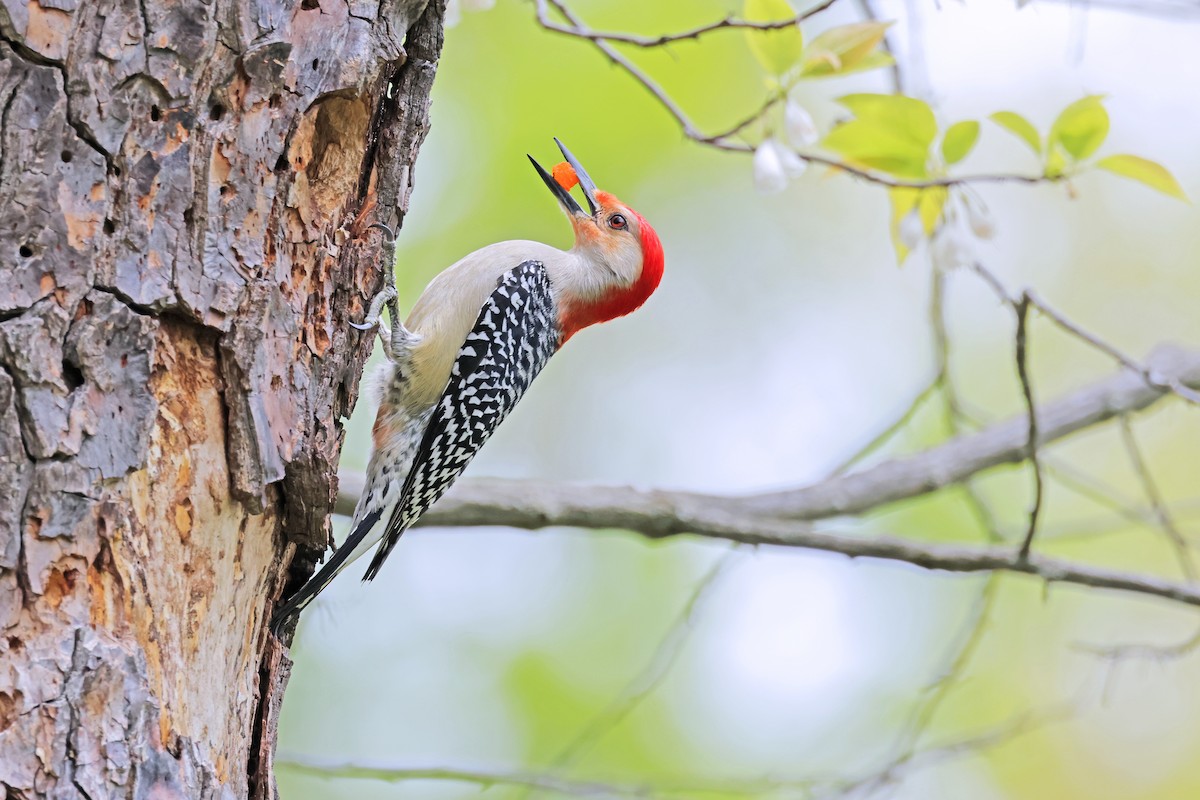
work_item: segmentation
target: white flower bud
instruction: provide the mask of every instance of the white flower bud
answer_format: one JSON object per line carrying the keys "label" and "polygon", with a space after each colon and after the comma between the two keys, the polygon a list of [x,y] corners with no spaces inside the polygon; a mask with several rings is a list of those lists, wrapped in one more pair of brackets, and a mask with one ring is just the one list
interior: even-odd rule
{"label": "white flower bud", "polygon": [[813,119],[807,110],[797,102],[789,99],[785,105],[784,116],[784,127],[787,140],[794,148],[803,148],[811,146],[819,140],[819,133]]}
{"label": "white flower bud", "polygon": [[974,259],[974,252],[969,242],[958,227],[951,225],[945,225],[937,233],[934,239],[931,254],[934,266],[943,271],[949,271],[960,267],[969,265]]}
{"label": "white flower bud", "polygon": [[925,235],[924,224],[918,211],[914,208],[901,219],[898,228],[898,237],[901,243],[908,249],[915,249],[923,239]]}
{"label": "white flower bud", "polygon": [[782,149],[774,139],[767,139],[759,145],[754,154],[753,160],[754,180],[756,188],[759,192],[766,194],[778,193],[787,188],[788,178],[781,155]]}
{"label": "white flower bud", "polygon": [[987,208],[980,203],[969,202],[965,204],[968,223],[973,233],[980,239],[991,239],[995,234],[995,227],[994,220]]}
{"label": "white flower bud", "polygon": [[776,141],[775,145],[779,153],[780,158],[785,174],[790,178],[796,178],[801,176],[807,169],[808,163],[790,148],[783,144]]}

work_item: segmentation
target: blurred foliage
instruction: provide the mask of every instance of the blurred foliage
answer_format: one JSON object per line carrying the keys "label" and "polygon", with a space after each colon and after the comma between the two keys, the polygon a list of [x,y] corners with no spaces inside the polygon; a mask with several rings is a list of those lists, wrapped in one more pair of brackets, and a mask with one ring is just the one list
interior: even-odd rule
{"label": "blurred foliage", "polygon": [[[753,192],[753,166],[742,156],[685,144],[658,102],[584,42],[537,30],[529,3],[505,0],[450,29],[434,92],[433,127],[417,168],[416,193],[399,244],[397,280],[406,306],[432,276],[467,252],[500,239],[532,238],[567,247],[569,232],[523,155],[552,152],[551,136],[561,136],[597,179],[652,219],[667,248],[667,274],[660,292],[638,314],[573,339],[472,467],[470,473],[629,483],[730,492],[815,481],[874,436],[929,382],[931,277],[947,273],[948,373],[973,421],[998,419],[1022,408],[1012,368],[1012,320],[981,285],[952,268],[967,255],[984,260],[1012,286],[1033,285],[1079,320],[1138,355],[1160,340],[1199,342],[1200,232],[1193,207],[1089,175],[1093,166],[1180,198],[1200,181],[1194,138],[1200,111],[1185,99],[1200,76],[1200,56],[1171,23],[1087,11],[1087,56],[1071,60],[1072,13],[1038,3],[1039,17],[1006,4],[889,4],[897,22],[863,20],[849,1],[782,32],[724,32],[631,55],[707,129],[719,130],[763,107],[763,92],[776,103],[741,139],[801,154],[828,153],[901,182],[943,177],[962,162],[993,174],[1029,174],[1029,149],[1052,184],[887,189],[812,170],[770,198]],[[790,779],[821,779],[826,789],[879,771],[977,623],[983,632],[937,707],[921,747],[963,740],[1030,713],[1071,712],[994,747],[899,772],[872,797],[1169,800],[1200,795],[1195,716],[1200,710],[1200,656],[1111,662],[1089,646],[1186,640],[1196,630],[1193,610],[1126,596],[1047,586],[1020,576],[952,578],[892,565],[761,548],[718,581],[664,680],[562,774],[620,785],[686,787],[670,797],[807,797]],[[686,540],[652,543],[620,533],[409,532],[378,582],[338,581],[302,619],[279,749],[351,761],[535,772],[547,766],[645,670],[723,546]],[[1178,568],[1159,528],[1119,512],[1147,504],[1113,425],[1070,438],[1049,453],[1096,488],[1086,497],[1052,475],[1038,548],[1053,556],[1178,577]],[[1028,515],[1029,470],[1010,466],[936,495],[828,526],[844,536],[885,532],[924,541],[980,542],[993,534],[1019,539]],[[1167,402],[1135,423],[1156,480],[1191,543],[1200,527],[1195,463],[1200,427],[1195,410]],[[670,3],[579,0],[576,10],[597,28],[657,35],[734,15],[767,21],[796,13],[784,0]],[[436,781],[324,780],[279,769],[283,798],[550,797],[510,787]],[[1030,335],[1038,396],[1048,398],[1114,371],[1110,361],[1038,322]],[[883,35],[919,42],[939,103],[891,93]],[[943,441],[961,426],[939,395],[866,464]],[[365,466],[372,409],[362,402],[349,424],[343,467]],[[1158,163],[1124,153],[1146,149],[1178,168],[1182,183]],[[755,788],[747,794],[699,791],[735,783]],[[994,532],[972,504],[988,507]],[[924,15],[915,34],[908,8]]]}

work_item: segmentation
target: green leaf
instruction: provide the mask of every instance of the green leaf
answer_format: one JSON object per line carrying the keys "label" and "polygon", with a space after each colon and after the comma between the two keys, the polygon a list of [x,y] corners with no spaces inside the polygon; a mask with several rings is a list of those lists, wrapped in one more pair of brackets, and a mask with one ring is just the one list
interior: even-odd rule
{"label": "green leaf", "polygon": [[1048,138],[1049,145],[1060,144],[1064,151],[1077,161],[1086,159],[1096,152],[1106,138],[1109,131],[1109,116],[1102,103],[1102,96],[1095,95],[1084,98],[1070,105],[1060,114],[1051,127]]}
{"label": "green leaf", "polygon": [[907,187],[895,187],[888,190],[892,208],[890,229],[893,246],[896,252],[897,264],[902,264],[911,250],[900,239],[900,226],[905,217],[915,208],[922,222],[923,229],[927,237],[932,235],[941,221],[945,205],[948,198],[948,190],[944,187],[935,187],[926,189]]}
{"label": "green leaf", "polygon": [[918,99],[901,95],[863,93],[843,96],[837,100],[852,112],[858,120],[896,131],[926,151],[937,136],[937,123],[932,109],[924,102]]}
{"label": "green leaf", "polygon": [[1041,138],[1036,128],[1025,118],[1016,112],[1006,111],[992,113],[988,118],[1022,140],[1036,153],[1040,155],[1042,151]]}
{"label": "green leaf", "polygon": [[918,179],[926,177],[927,169],[927,151],[915,146],[912,141],[892,130],[865,122],[854,120],[837,126],[829,132],[822,142],[824,147],[840,154],[852,165],[880,170],[899,177]]}
{"label": "green leaf", "polygon": [[[876,50],[892,22],[861,22],[835,27],[820,34],[810,42],[805,53],[801,74],[810,77],[820,77],[852,71],[857,71],[864,60],[873,55],[888,56]],[[876,60],[874,66],[883,66]]]}
{"label": "green leaf", "polygon": [[1174,176],[1161,164],[1135,155],[1121,154],[1106,157],[1096,162],[1096,166],[1120,176],[1136,180],[1167,195],[1186,201],[1188,197]]}
{"label": "green leaf", "polygon": [[980,126],[979,122],[972,120],[957,122],[947,130],[942,141],[942,153],[947,164],[954,164],[966,157],[976,144],[980,131]]}
{"label": "green leaf", "polygon": [[[783,75],[799,61],[803,53],[803,38],[799,25],[793,24],[782,28],[770,30],[746,29],[745,34],[749,47],[765,70],[774,75]],[[752,22],[774,22],[796,17],[796,12],[786,0],[745,0],[743,14],[745,19]]]}
{"label": "green leaf", "polygon": [[899,177],[918,179],[926,177],[930,146],[938,133],[933,111],[922,101],[899,95],[856,94],[843,97],[838,100],[855,114],[855,118],[836,126],[822,141],[823,146],[844,156],[850,164],[883,171]]}
{"label": "green leaf", "polygon": [[1046,158],[1044,172],[1045,176],[1051,178],[1057,178],[1061,176],[1065,173],[1067,164],[1067,158],[1061,145],[1057,143],[1052,143],[1047,153]]}

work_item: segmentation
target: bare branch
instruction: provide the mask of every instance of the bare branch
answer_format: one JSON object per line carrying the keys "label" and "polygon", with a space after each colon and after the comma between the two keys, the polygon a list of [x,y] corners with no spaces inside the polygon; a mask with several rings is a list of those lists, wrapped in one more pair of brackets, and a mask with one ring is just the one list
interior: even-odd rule
{"label": "bare branch", "polygon": [[[933,339],[936,370],[936,386],[940,392],[945,408],[945,425],[950,436],[959,436],[963,431],[964,423],[972,422],[964,409],[951,373],[950,356],[950,339],[947,324],[945,301],[948,273],[931,263],[931,273],[930,320]],[[971,478],[962,481],[963,490],[969,508],[990,541],[995,542],[1004,540],[994,514]]]}
{"label": "bare branch", "polygon": [[769,31],[792,27],[831,7],[838,0],[824,0],[816,6],[792,17],[774,21],[756,22],[729,17],[678,33],[647,37],[619,32],[602,32],[589,29],[570,16],[565,8],[551,0],[556,9],[572,22],[571,27],[552,22],[545,13],[545,4],[538,2],[538,23],[548,30],[574,37],[595,41],[600,40],[622,43],[644,48],[653,48],[684,40],[695,40],[708,33],[720,30],[745,29]]}
{"label": "bare branch", "polygon": [[460,767],[429,767],[394,765],[382,763],[341,761],[297,754],[285,754],[278,755],[274,763],[276,768],[326,779],[370,779],[393,783],[421,780],[439,781],[474,784],[484,789],[495,786],[505,786],[552,792],[567,796],[652,798],[658,796],[646,787],[617,785],[590,781],[581,781],[541,774]]}
{"label": "bare branch", "polygon": [[1019,551],[1019,557],[1023,559],[1028,557],[1036,532],[1043,500],[1044,484],[1043,472],[1038,452],[1039,435],[1037,407],[1034,400],[1028,365],[1028,337],[1027,326],[1031,300],[1026,292],[1013,305],[1017,318],[1016,337],[1016,366],[1026,407],[1028,424],[1027,457],[1033,469],[1034,477],[1034,498],[1029,516],[1028,528]]}
{"label": "bare branch", "polygon": [[423,780],[470,784],[485,789],[498,785],[575,797],[634,798],[659,798],[715,794],[754,797],[786,791],[797,791],[831,800],[869,793],[880,786],[892,783],[917,770],[934,767],[965,755],[975,754],[1012,740],[1053,719],[1049,716],[1038,718],[1026,715],[978,735],[951,740],[924,750],[906,753],[862,777],[851,779],[774,779],[714,781],[687,786],[628,785],[572,779],[551,774],[464,767],[429,767],[394,765],[381,762],[361,762],[341,761],[291,753],[280,754],[275,763],[278,768],[324,779],[370,779],[393,783]]}
{"label": "bare branch", "polygon": [[[871,511],[891,502],[926,494],[961,481],[993,466],[1022,461],[1028,449],[1026,415],[1020,415],[976,433],[962,436],[916,455],[892,459],[857,473],[835,477],[801,489],[739,497],[725,497],[686,492],[489,479],[462,480],[419,523],[432,526],[500,525],[525,529],[565,526],[593,529],[624,529],[652,538],[689,534],[746,543],[798,547],[861,557],[901,561],[927,569],[969,573],[1002,570],[1030,574],[1046,580],[1152,595],[1200,606],[1200,588],[1149,577],[1034,557],[1024,560],[1004,548],[925,545],[886,537],[862,539],[817,532],[805,521]],[[1125,372],[1040,407],[1039,446],[1043,445],[1093,424],[1148,407],[1164,395],[1164,389],[1149,385],[1141,376]],[[1148,360],[1149,368],[1182,384],[1200,386],[1200,355],[1176,348],[1160,348]],[[352,510],[361,482],[344,475],[338,508]]]}
{"label": "bare branch", "polygon": [[[770,98],[758,113],[721,134],[704,134],[693,122],[684,110],[648,75],[612,45],[610,41],[623,41],[621,35],[590,31],[562,0],[534,0],[538,24],[545,29],[590,41],[599,50],[614,64],[631,76],[656,98],[678,123],[687,138],[703,145],[731,152],[753,153],[756,147],[743,142],[731,141],[732,137],[759,119],[782,98]],[[1053,183],[1065,180],[1066,176],[1000,174],[984,174],[956,177],[941,177],[918,181],[898,179],[880,172],[862,168],[830,157],[801,151],[798,156],[808,162],[827,166],[874,184],[890,187],[928,188],[987,183],[1021,183],[1030,184]],[[567,20],[570,26],[555,23],[548,15],[551,7]]]}
{"label": "bare branch", "polygon": [[1082,7],[1088,10],[1107,10],[1183,22],[1200,22],[1200,3],[1195,0],[1083,0],[1082,4],[1079,0],[1041,0],[1042,3],[1053,2],[1060,4],[1069,4],[1074,9]]}
{"label": "bare branch", "polygon": [[1193,654],[1200,645],[1200,628],[1195,633],[1184,641],[1168,645],[1145,643],[1110,646],[1090,645],[1077,645],[1077,649],[1110,661],[1115,664],[1129,659],[1141,659],[1162,662],[1176,660]]}
{"label": "bare branch", "polygon": [[[1172,392],[1191,403],[1200,405],[1200,391],[1182,382],[1175,376],[1158,374],[1152,367],[1141,364],[1110,343],[1084,329],[1045,302],[1031,290],[1026,289],[1024,293],[1032,305],[1049,318],[1062,329],[1112,358],[1128,369],[1138,374],[1148,385]],[[1012,304],[1012,300],[1003,284],[995,274],[976,261],[971,267],[1003,301]]]}
{"label": "bare branch", "polygon": [[1000,583],[998,575],[992,574],[988,579],[972,607],[971,611],[955,643],[948,654],[943,671],[925,689],[925,697],[919,702],[900,737],[897,753],[901,754],[913,751],[917,746],[950,693],[961,681],[968,665],[982,643],[995,601]]}
{"label": "bare branch", "polygon": [[[741,498],[730,510],[765,516],[812,520],[864,512],[894,501],[916,497],[962,481],[994,466],[1024,461],[1028,448],[1028,421],[1025,413],[971,434],[966,434],[916,455],[893,459],[850,475],[834,478],[808,487]],[[1161,385],[1152,386],[1138,374],[1124,372],[1039,407],[1038,445],[1042,447],[1079,430],[1122,414],[1139,411],[1158,401],[1166,392]],[[1147,360],[1147,368],[1180,385],[1200,386],[1200,354],[1166,346],[1158,348]]]}
{"label": "bare branch", "polygon": [[966,755],[977,754],[1010,741],[1045,725],[1068,717],[1069,709],[1061,708],[1040,716],[1023,715],[979,735],[954,740],[922,750],[904,753],[896,757],[882,768],[857,780],[834,783],[829,790],[815,795],[819,800],[831,800],[853,797],[868,797],[889,785],[893,785],[910,772],[938,765]]}
{"label": "bare branch", "polygon": [[897,418],[857,451],[848,457],[831,470],[832,475],[844,474],[861,461],[871,455],[888,442],[898,433],[909,424],[925,404],[927,400],[940,389],[941,377],[936,375],[914,398],[908,406]]}
{"label": "bare branch", "polygon": [[550,770],[560,770],[574,763],[639,706],[665,679],[676,662],[690,638],[700,611],[711,594],[712,590],[737,562],[740,551],[735,549],[722,554],[695,586],[680,613],[661,640],[647,664],[623,689],[606,708],[593,718],[549,763]]}
{"label": "bare branch", "polygon": [[1190,582],[1196,581],[1196,571],[1187,543],[1167,507],[1156,483],[1143,456],[1128,418],[1123,415],[1118,421],[1124,443],[1131,462],[1142,484],[1144,492],[1159,525],[1173,549],[1184,577]]}

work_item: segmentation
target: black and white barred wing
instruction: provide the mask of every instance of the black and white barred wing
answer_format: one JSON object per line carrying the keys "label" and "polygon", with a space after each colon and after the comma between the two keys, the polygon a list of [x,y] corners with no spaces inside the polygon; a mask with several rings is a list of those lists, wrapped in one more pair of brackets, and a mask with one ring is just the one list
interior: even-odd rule
{"label": "black and white barred wing", "polygon": [[504,275],[484,305],[455,362],[446,388],[434,409],[381,542],[363,579],[373,579],[403,532],[450,488],[485,442],[514,407],[561,343],[555,305],[546,273],[541,263],[528,260]]}

